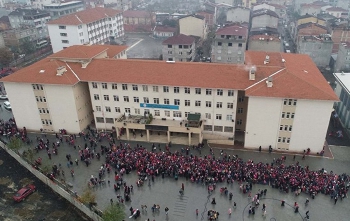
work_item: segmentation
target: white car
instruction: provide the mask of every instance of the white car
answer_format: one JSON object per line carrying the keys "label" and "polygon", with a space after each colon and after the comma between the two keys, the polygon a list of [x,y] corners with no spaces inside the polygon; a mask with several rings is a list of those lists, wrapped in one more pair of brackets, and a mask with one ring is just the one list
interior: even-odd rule
{"label": "white car", "polygon": [[3,104],[5,109],[9,110],[10,112],[12,109],[9,101],[5,101]]}
{"label": "white car", "polygon": [[0,99],[3,100],[7,100],[8,98],[8,96],[6,95],[0,95]]}

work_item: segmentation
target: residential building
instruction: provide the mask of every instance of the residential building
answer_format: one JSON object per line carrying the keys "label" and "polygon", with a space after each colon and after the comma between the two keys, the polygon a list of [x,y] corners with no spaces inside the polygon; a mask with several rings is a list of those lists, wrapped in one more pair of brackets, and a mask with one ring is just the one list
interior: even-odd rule
{"label": "residential building", "polygon": [[215,4],[225,4],[231,6],[235,6],[235,4],[236,0],[215,0]]}
{"label": "residential building", "polygon": [[319,67],[326,67],[329,65],[332,52],[333,42],[331,36],[327,34],[323,35],[317,36],[300,36],[297,46],[297,52],[301,54],[305,54],[309,55],[315,64]]}
{"label": "residential building", "polygon": [[83,1],[70,1],[68,2],[53,3],[46,5],[44,5],[44,10],[49,12],[52,19],[56,19],[61,17],[81,11],[85,9],[85,6]]}
{"label": "residential building", "polygon": [[156,20],[155,15],[154,13],[147,11],[131,10],[123,11],[124,25],[125,32],[152,32]]}
{"label": "residential building", "polygon": [[248,50],[256,51],[275,52],[280,52],[281,50],[281,41],[279,37],[275,35],[251,35],[249,36],[248,45]]}
{"label": "residential building", "polygon": [[299,18],[296,25],[298,26],[302,24],[308,23],[312,22],[310,23],[314,23],[324,26],[328,25],[327,24],[327,23],[324,19],[317,17],[313,15],[307,14],[308,15],[300,16]]}
{"label": "residential building", "polygon": [[300,38],[300,36],[316,36],[329,33],[328,32],[328,30],[325,26],[319,25],[320,24],[309,22],[311,23],[306,23],[302,24],[297,27],[297,33],[296,31],[294,38],[296,43]]}
{"label": "residential building", "polygon": [[205,20],[205,17],[197,15],[190,15],[182,17],[179,20],[179,26],[180,34],[195,36],[202,38],[202,39],[206,39],[208,30],[208,27]]}
{"label": "residential building", "polygon": [[[310,4],[314,2],[316,0],[293,0],[293,6],[294,12],[299,12],[302,5],[305,4]],[[320,2],[324,2],[322,1],[317,1]]]}
{"label": "residential building", "polygon": [[253,11],[251,17],[251,28],[263,28],[268,27],[273,28],[277,28],[278,24],[279,17],[276,13],[276,12],[266,9],[261,9],[259,10]]}
{"label": "residential building", "polygon": [[53,20],[47,23],[53,50],[54,53],[73,45],[94,44],[102,44],[111,40],[124,36],[122,12],[114,9],[97,7],[70,14],[55,20]]}
{"label": "residential building", "polygon": [[[69,48],[42,60],[1,79],[6,89],[18,128],[26,127],[28,130],[57,132],[63,128],[69,133],[78,133],[94,120],[97,130],[111,130],[115,128],[119,137],[121,129],[125,133],[122,139],[132,139],[130,133],[134,130],[144,135],[144,141],[153,142],[152,137],[156,136],[158,141],[192,144],[208,139],[220,143],[232,144],[240,139],[245,148],[269,147],[294,152],[301,152],[308,148],[314,153],[322,151],[334,101],[339,99],[308,55],[250,51],[246,52],[246,69],[242,65],[207,63],[183,62],[170,62],[147,60],[111,59],[109,55],[115,46],[105,45],[72,46],[73,50]],[[73,47],[91,47],[90,51],[77,50]]]}
{"label": "residential building", "polygon": [[211,61],[219,63],[228,63],[235,64],[244,63],[245,53],[247,44],[248,34],[248,28],[244,26],[236,25],[229,25],[224,27],[217,30],[215,34],[215,38],[213,41],[211,56]]}
{"label": "residential building", "polygon": [[13,11],[8,15],[10,23],[12,28],[18,29],[19,28],[23,25],[28,25],[32,26],[36,28],[38,33],[38,38],[43,39],[48,38],[49,36],[48,30],[46,24],[47,22],[51,20],[51,17],[49,12],[44,11],[36,9],[15,9],[17,10]]}
{"label": "residential building", "polygon": [[174,35],[177,30],[177,28],[173,27],[158,25],[156,26],[155,27],[153,31],[153,36],[157,38],[166,38],[174,36]]}
{"label": "residential building", "polygon": [[7,16],[2,16],[0,19],[0,31],[2,31],[7,30],[11,28],[11,23],[10,25],[9,17]]}
{"label": "residential building", "polygon": [[349,16],[349,12],[348,8],[347,10],[343,8],[337,7],[330,7],[326,9],[325,10],[324,12],[334,16],[337,18],[348,18]]}
{"label": "residential building", "polygon": [[300,8],[299,13],[300,16],[307,15],[313,15],[315,16],[321,13],[323,7],[328,5],[328,3],[321,1],[317,1],[309,4],[301,4]]}
{"label": "residential building", "polygon": [[335,78],[335,86],[334,90],[338,97],[340,101],[335,103],[334,108],[336,113],[332,113],[332,119],[336,125],[338,123],[342,124],[343,128],[344,131],[341,132],[345,133],[350,134],[350,73],[346,72],[348,73],[340,72],[342,73],[335,73],[333,74]]}
{"label": "residential building", "polygon": [[216,25],[216,21],[215,14],[213,12],[207,11],[200,11],[195,13],[197,14],[195,15],[203,16],[208,27],[209,28],[214,27],[215,23]]}
{"label": "residential building", "polygon": [[44,5],[49,5],[55,1],[51,0],[31,0],[31,7],[34,9],[38,9],[42,10],[44,9]]}
{"label": "residential building", "polygon": [[175,36],[167,38],[162,44],[163,46],[162,48],[163,60],[168,61],[174,61],[176,62],[181,61],[179,62],[185,61],[189,62],[194,60],[196,47],[195,46],[195,38],[190,36],[182,35],[184,34],[180,34]]}
{"label": "residential building", "polygon": [[337,53],[339,49],[340,44],[343,42],[350,42],[350,25],[348,21],[345,21],[341,22],[337,22],[333,25],[330,27],[331,31],[330,33],[332,37],[333,43],[334,41],[332,53]]}
{"label": "residential building", "polygon": [[350,42],[344,42],[339,45],[339,48],[337,56],[334,70],[335,72],[339,72],[343,71],[346,72],[350,72]]}
{"label": "residential building", "polygon": [[112,6],[113,9],[118,10],[124,11],[131,10],[132,8],[132,1],[130,0],[104,0],[103,3],[108,7]]}
{"label": "residential building", "polygon": [[267,27],[257,27],[255,28],[251,28],[249,34],[252,35],[278,35],[279,33],[278,29],[277,28]]}
{"label": "residential building", "polygon": [[19,48],[22,44],[24,42],[30,41],[34,41],[38,40],[38,36],[39,36],[36,28],[31,26],[22,26],[21,28],[15,29],[10,29],[2,32],[2,34],[6,47],[13,48]]}
{"label": "residential building", "polygon": [[226,21],[236,23],[236,22],[241,23],[245,23],[243,22],[249,23],[250,21],[250,9],[248,8],[237,6],[238,7],[233,7],[227,10],[226,17],[227,17]]}
{"label": "residential building", "polygon": [[249,8],[253,7],[251,6],[257,3],[257,0],[242,0],[242,2],[241,6],[248,8]]}

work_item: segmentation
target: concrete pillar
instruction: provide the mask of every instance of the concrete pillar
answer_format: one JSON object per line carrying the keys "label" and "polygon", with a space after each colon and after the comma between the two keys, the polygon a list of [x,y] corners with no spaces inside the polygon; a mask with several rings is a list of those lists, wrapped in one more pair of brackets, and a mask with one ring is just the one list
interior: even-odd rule
{"label": "concrete pillar", "polygon": [[199,134],[199,143],[202,143],[203,139],[203,135],[201,131]]}
{"label": "concrete pillar", "polygon": [[167,131],[167,140],[169,144],[170,141],[170,131]]}
{"label": "concrete pillar", "polygon": [[149,130],[146,130],[146,134],[147,142],[151,141],[150,140],[150,135]]}
{"label": "concrete pillar", "polygon": [[189,144],[187,145],[191,145],[191,132],[188,133],[188,138]]}
{"label": "concrete pillar", "polygon": [[128,128],[124,128],[126,129],[127,140],[131,139],[130,138],[129,128],[128,130]]}

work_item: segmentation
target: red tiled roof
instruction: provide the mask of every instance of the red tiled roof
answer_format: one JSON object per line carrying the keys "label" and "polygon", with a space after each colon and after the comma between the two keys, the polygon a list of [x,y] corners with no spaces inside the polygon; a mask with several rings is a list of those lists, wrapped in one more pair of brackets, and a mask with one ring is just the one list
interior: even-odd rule
{"label": "red tiled roof", "polygon": [[344,9],[339,7],[329,7],[331,8],[327,8],[326,11],[339,11],[346,12],[348,11]]}
{"label": "red tiled roof", "polygon": [[123,12],[123,17],[128,18],[126,17],[137,18],[150,18],[152,17],[152,13],[147,11],[132,10],[128,10]]}
{"label": "red tiled roof", "polygon": [[161,43],[164,45],[166,44],[175,45],[180,44],[189,45],[193,43],[194,43],[195,39],[196,38],[182,34],[181,34],[174,36],[170,37]]}
{"label": "red tiled roof", "polygon": [[77,12],[73,14],[67,15],[58,19],[47,22],[47,24],[70,25],[73,25],[86,24],[99,20],[103,18],[111,17],[121,13],[121,11],[112,9],[110,8],[105,8],[97,7],[95,8],[88,9],[81,11]]}
{"label": "red tiled roof", "polygon": [[[239,65],[212,63],[205,63],[185,62],[169,63],[162,61],[146,61],[140,60],[97,58],[92,60],[86,68],[82,68],[80,63],[76,62],[71,62],[65,63],[51,58],[47,58],[28,67],[22,69],[0,80],[6,82],[72,85],[80,81],[87,82],[94,82],[127,83],[157,85],[182,86],[209,88],[221,88],[228,89],[245,90],[247,96],[277,97],[285,98],[325,100],[337,101],[338,98],[311,59],[308,55],[272,52],[268,53],[269,57],[269,64],[264,64],[266,52],[252,51],[246,51],[246,67]],[[256,65],[256,76],[254,81],[248,79],[248,70],[251,65]],[[67,71],[61,76],[56,76],[56,69],[61,66],[67,66]],[[274,85],[270,88],[266,86],[266,78],[272,75]],[[46,71],[43,73],[39,73],[41,69]]]}
{"label": "red tiled roof", "polygon": [[154,30],[154,31],[163,32],[175,32],[177,29],[173,27],[165,26],[156,26]]}
{"label": "red tiled roof", "polygon": [[226,35],[243,36],[247,36],[248,34],[248,28],[244,26],[233,25],[231,26],[226,26],[217,30],[216,33],[216,35]]}
{"label": "red tiled roof", "polygon": [[126,47],[128,46],[110,45],[74,45],[58,52],[48,57],[51,58],[55,58],[57,59],[62,58],[83,59],[91,59],[105,51],[107,51],[107,55],[110,57],[113,57],[128,48]]}

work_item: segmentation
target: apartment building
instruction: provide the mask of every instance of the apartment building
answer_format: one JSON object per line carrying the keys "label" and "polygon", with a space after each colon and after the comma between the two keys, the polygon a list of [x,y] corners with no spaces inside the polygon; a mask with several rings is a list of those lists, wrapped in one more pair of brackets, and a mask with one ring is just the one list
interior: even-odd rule
{"label": "apartment building", "polygon": [[343,71],[348,72],[350,71],[350,42],[344,42],[340,44],[338,54],[337,56],[335,65],[334,70],[337,72]]}
{"label": "apartment building", "polygon": [[268,35],[252,35],[249,37],[248,44],[248,50],[258,51],[273,52],[280,52],[282,47],[280,38],[278,36]]}
{"label": "apartment building", "polygon": [[215,136],[218,143],[233,144],[234,140],[241,140],[246,148],[269,147],[293,151],[301,151],[308,148],[314,153],[322,150],[334,101],[338,100],[336,95],[312,61],[309,56],[300,54],[272,53],[247,51],[245,66],[228,64],[184,62],[170,62],[146,60],[111,59],[115,54],[122,53],[118,46],[102,45],[72,46],[2,79],[5,85],[18,127],[26,126],[28,130],[38,130],[42,128],[54,131],[64,128],[70,133],[77,133],[94,119],[97,129],[102,130],[108,129],[125,130],[129,140],[132,129],[147,135],[147,141],[152,142],[151,137],[152,132],[158,137],[164,137],[166,142],[175,139],[174,131],[188,138],[188,144]]}
{"label": "apartment building", "polygon": [[179,26],[180,34],[195,36],[199,37],[203,39],[206,39],[208,31],[208,27],[206,22],[205,17],[198,15],[190,15],[182,17],[179,20]]}
{"label": "apartment building", "polygon": [[213,42],[211,56],[212,62],[225,63],[229,63],[233,64],[244,63],[244,60],[247,43],[248,33],[248,28],[244,26],[234,25],[229,25],[224,27],[217,30],[215,34],[215,38]]}
{"label": "apartment building", "polygon": [[260,9],[252,12],[251,17],[251,27],[252,29],[257,28],[263,28],[267,27],[272,28],[277,28],[278,24],[279,17],[276,13],[276,12],[266,9]]}
{"label": "apartment building", "polygon": [[335,106],[336,115],[333,115],[334,120],[339,120],[339,121],[343,126],[344,130],[349,134],[350,130],[350,113],[349,115],[350,109],[350,73],[346,72],[348,73],[340,72],[342,73],[334,73],[335,81],[336,86],[334,90],[337,95],[339,98],[339,102],[336,103]]}
{"label": "apartment building", "polygon": [[66,2],[53,3],[45,5],[43,7],[44,10],[49,12],[52,19],[56,19],[61,17],[81,11],[85,9],[85,6],[83,1],[70,1]]}
{"label": "apartment building", "polygon": [[179,62],[185,61],[189,62],[194,60],[196,47],[195,46],[195,38],[190,36],[182,35],[184,34],[180,34],[175,36],[170,37],[164,41],[162,43],[162,50],[163,60],[168,61],[181,61]]}
{"label": "apartment building", "polygon": [[29,42],[34,42],[39,39],[38,29],[32,26],[23,26],[19,28],[7,30],[2,32],[2,34],[4,41],[6,47],[15,48],[19,48],[22,44],[24,42],[31,41]]}
{"label": "apartment building", "polygon": [[250,14],[251,12],[249,8],[246,8],[238,6],[237,7],[233,7],[228,9],[226,13],[226,20],[227,22],[238,23],[249,23],[250,21]]}
{"label": "apartment building", "polygon": [[118,37],[124,36],[123,21],[122,12],[114,9],[96,7],[65,16],[47,23],[51,42],[54,53],[73,45],[94,44],[102,44]]}
{"label": "apartment building", "polygon": [[31,0],[31,5],[33,9],[42,9],[40,10],[44,9],[44,5],[49,5],[54,2],[52,1],[54,0]]}

